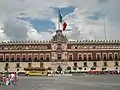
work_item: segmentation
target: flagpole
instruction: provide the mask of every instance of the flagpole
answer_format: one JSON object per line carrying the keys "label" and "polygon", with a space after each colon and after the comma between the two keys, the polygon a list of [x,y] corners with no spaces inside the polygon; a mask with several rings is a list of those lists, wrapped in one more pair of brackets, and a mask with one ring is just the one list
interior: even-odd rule
{"label": "flagpole", "polygon": [[61,26],[59,21],[60,15],[60,9],[58,7],[58,29],[59,31]]}
{"label": "flagpole", "polygon": [[106,33],[106,22],[104,17],[104,23],[103,21],[104,25],[104,34],[105,40],[107,40]]}
{"label": "flagpole", "polygon": [[58,19],[58,30],[60,30],[60,23]]}

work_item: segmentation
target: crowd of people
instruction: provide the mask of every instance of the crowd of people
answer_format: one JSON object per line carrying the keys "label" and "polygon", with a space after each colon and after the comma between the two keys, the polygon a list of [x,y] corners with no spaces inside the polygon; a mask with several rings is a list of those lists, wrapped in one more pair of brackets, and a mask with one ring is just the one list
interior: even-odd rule
{"label": "crowd of people", "polygon": [[4,71],[1,75],[0,81],[0,85],[6,86],[11,85],[16,85],[17,80],[17,76],[16,72],[10,73],[7,71],[5,73]]}

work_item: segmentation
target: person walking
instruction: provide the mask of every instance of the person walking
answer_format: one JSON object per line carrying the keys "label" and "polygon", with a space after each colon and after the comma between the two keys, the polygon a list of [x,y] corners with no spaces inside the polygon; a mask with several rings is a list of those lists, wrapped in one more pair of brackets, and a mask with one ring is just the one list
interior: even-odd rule
{"label": "person walking", "polygon": [[8,81],[10,81],[8,75],[6,78],[6,86],[8,86],[10,82]]}
{"label": "person walking", "polygon": [[15,71],[14,76],[14,84],[16,84],[17,80],[17,76]]}
{"label": "person walking", "polygon": [[13,87],[14,83],[14,74],[12,72],[10,80],[10,83]]}

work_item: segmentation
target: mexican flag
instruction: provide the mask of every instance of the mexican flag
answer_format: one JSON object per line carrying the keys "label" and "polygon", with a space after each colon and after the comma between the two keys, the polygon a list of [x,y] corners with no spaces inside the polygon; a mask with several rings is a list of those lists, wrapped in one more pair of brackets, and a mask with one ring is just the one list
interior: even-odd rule
{"label": "mexican flag", "polygon": [[58,9],[59,21],[60,24],[61,22],[62,26],[62,30],[65,31],[67,26],[67,23],[64,21],[60,11],[60,9]]}

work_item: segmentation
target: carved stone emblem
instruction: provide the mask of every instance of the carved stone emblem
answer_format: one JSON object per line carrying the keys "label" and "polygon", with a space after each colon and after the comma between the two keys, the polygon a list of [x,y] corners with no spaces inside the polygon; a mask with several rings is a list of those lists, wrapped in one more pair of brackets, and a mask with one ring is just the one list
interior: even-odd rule
{"label": "carved stone emblem", "polygon": [[57,30],[55,36],[52,36],[54,37],[50,40],[53,42],[64,42],[68,41],[66,37],[67,36],[64,36],[61,30]]}

